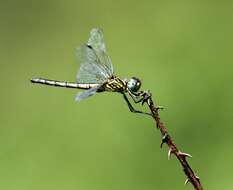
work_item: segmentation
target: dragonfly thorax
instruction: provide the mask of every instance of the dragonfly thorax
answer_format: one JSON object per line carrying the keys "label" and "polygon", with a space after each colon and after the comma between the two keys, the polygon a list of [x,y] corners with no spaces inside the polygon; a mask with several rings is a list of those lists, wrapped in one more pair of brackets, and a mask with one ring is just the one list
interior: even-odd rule
{"label": "dragonfly thorax", "polygon": [[134,77],[130,78],[127,82],[127,87],[130,91],[135,92],[136,92],[140,89],[141,85],[141,83],[140,79],[136,78],[137,77]]}
{"label": "dragonfly thorax", "polygon": [[126,82],[118,77],[114,76],[111,77],[113,78],[110,78],[104,85],[103,83],[103,87],[104,91],[119,92],[124,92],[126,88]]}

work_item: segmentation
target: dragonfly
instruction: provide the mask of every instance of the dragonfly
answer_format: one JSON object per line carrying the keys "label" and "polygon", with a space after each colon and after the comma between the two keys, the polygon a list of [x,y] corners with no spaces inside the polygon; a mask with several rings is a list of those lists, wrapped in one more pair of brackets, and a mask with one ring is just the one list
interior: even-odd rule
{"label": "dragonfly", "polygon": [[31,82],[34,83],[53,86],[79,89],[83,89],[84,91],[77,93],[75,100],[80,101],[93,95],[100,92],[117,92],[123,95],[123,97],[127,104],[131,112],[136,113],[146,114],[151,116],[151,113],[147,113],[142,111],[137,110],[134,108],[129,100],[127,95],[129,95],[135,103],[144,103],[148,97],[148,91],[139,91],[141,84],[141,80],[136,77],[132,77],[128,79],[122,79],[114,74],[114,70],[112,62],[108,54],[107,53],[102,29],[98,28],[94,28],[90,31],[90,35],[87,43],[81,45],[77,50],[77,55],[79,64],[80,62],[80,67],[76,77],[76,82],[73,82],[54,80],[38,77],[31,78]]}

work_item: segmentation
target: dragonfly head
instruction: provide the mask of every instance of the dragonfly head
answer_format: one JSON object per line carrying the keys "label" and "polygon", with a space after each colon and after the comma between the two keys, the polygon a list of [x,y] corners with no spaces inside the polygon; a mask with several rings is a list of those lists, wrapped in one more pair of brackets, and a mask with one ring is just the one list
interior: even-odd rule
{"label": "dragonfly head", "polygon": [[137,77],[134,77],[130,78],[127,82],[127,87],[130,91],[135,92],[136,92],[140,89],[141,85],[141,83],[140,79],[136,78]]}

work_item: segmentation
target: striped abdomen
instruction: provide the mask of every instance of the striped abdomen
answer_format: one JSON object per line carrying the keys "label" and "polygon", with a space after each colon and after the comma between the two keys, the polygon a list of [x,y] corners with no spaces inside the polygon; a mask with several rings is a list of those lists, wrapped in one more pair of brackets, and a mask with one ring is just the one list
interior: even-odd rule
{"label": "striped abdomen", "polygon": [[78,83],[62,81],[52,80],[41,78],[32,78],[31,81],[33,83],[37,83],[47,85],[59,87],[73,88],[84,89],[90,89],[90,88],[99,86],[101,84],[90,84]]}

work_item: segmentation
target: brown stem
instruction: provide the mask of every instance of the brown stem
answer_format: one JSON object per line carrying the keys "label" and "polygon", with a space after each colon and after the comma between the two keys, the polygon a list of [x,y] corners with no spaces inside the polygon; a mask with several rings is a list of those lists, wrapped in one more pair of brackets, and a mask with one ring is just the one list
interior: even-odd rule
{"label": "brown stem", "polygon": [[151,111],[153,117],[156,123],[157,128],[159,129],[163,137],[161,145],[161,148],[164,143],[166,143],[167,144],[169,148],[168,157],[170,160],[171,155],[174,154],[181,164],[183,168],[183,170],[187,177],[187,179],[185,183],[190,182],[191,182],[196,190],[203,190],[203,188],[200,182],[200,180],[198,176],[194,173],[191,167],[186,159],[186,157],[191,157],[189,154],[183,153],[180,151],[179,150],[169,134],[168,133],[167,129],[161,120],[159,114],[159,110],[160,108],[155,105],[151,97],[151,95],[149,95],[145,100]]}

